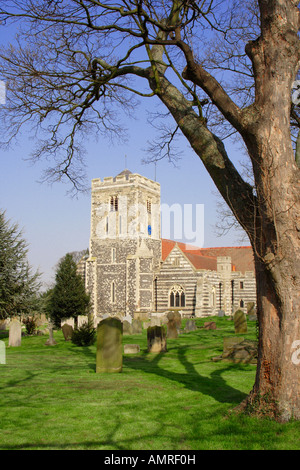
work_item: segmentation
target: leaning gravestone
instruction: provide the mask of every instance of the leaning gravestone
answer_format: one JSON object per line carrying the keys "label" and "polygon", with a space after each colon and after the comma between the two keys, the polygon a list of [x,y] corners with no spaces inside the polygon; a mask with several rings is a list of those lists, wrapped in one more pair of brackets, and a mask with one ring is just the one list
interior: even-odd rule
{"label": "leaning gravestone", "polygon": [[17,319],[13,319],[10,323],[9,330],[9,346],[13,347],[17,347],[21,346],[21,324]]}
{"label": "leaning gravestone", "polygon": [[249,302],[249,304],[248,302],[246,306],[247,308],[247,315],[254,315],[256,314],[255,303],[253,302]]}
{"label": "leaning gravestone", "polygon": [[257,342],[250,340],[246,340],[242,337],[223,337],[223,352],[221,356],[211,358],[214,361],[222,361],[238,363],[245,363],[256,364],[258,355],[257,348]]}
{"label": "leaning gravestone", "polygon": [[70,341],[72,338],[73,331],[73,327],[70,325],[66,323],[62,326],[62,330],[64,337],[66,341]]}
{"label": "leaning gravestone", "polygon": [[101,321],[98,325],[97,330],[97,341],[96,364],[96,373],[104,373],[102,372],[115,373],[122,372],[123,357],[122,352],[122,346],[123,324],[118,318],[111,317]]}
{"label": "leaning gravestone", "polygon": [[233,320],[234,318],[235,333],[246,333],[247,331],[247,320],[246,315],[243,311],[239,310],[238,310],[234,313]]}
{"label": "leaning gravestone", "polygon": [[151,326],[153,327],[148,327],[147,332],[148,352],[155,353],[162,352],[166,352],[167,348],[166,339],[166,335],[165,328],[162,326]]}

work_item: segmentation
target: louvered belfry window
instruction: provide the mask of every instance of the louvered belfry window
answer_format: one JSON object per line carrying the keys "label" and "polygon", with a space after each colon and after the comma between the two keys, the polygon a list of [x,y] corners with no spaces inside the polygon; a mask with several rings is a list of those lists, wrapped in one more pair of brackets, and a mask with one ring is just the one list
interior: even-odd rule
{"label": "louvered belfry window", "polygon": [[118,210],[118,197],[116,196],[111,196],[110,201],[110,211],[113,212],[117,212]]}

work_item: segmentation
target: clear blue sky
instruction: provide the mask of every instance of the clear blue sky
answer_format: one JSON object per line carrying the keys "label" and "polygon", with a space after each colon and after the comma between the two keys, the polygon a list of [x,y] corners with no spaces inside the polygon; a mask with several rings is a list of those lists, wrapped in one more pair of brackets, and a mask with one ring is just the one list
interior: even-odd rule
{"label": "clear blue sky", "polygon": [[[78,194],[76,198],[66,195],[71,186],[61,183],[57,183],[51,186],[39,183],[42,171],[47,165],[43,162],[33,165],[26,161],[34,144],[29,135],[22,134],[17,145],[8,152],[0,151],[0,208],[6,210],[6,217],[19,224],[29,245],[28,258],[34,269],[38,269],[43,273],[42,280],[48,285],[54,280],[54,268],[58,260],[68,252],[85,249],[89,246],[90,226],[90,194]],[[182,140],[181,147],[184,153],[176,168],[165,160],[157,163],[156,178],[161,185],[161,202],[170,205],[177,203],[181,205],[190,204],[195,208],[196,204],[204,204],[204,246],[230,246],[241,244],[239,233],[233,231],[223,237],[217,237],[215,230],[217,202],[214,185],[202,163],[190,148],[187,141]],[[127,166],[132,172],[141,174],[151,179],[155,177],[154,165],[143,165],[141,161],[147,156],[144,151],[150,138],[156,134],[147,122],[147,108],[154,105],[153,101],[147,100],[136,110],[135,119],[125,124],[129,129],[127,145],[113,145],[103,139],[97,143],[87,142],[86,172],[88,182],[95,178],[118,175],[125,167],[125,155],[127,155]],[[6,27],[0,27],[0,43],[5,44],[9,37]],[[238,152],[230,151],[235,163],[240,159]],[[164,236],[164,224],[162,220],[162,236]]]}

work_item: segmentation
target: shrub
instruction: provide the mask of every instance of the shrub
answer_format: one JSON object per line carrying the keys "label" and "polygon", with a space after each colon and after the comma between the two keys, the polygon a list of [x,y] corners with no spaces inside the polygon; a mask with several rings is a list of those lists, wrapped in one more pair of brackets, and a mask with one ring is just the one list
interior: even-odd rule
{"label": "shrub", "polygon": [[95,343],[96,339],[96,331],[91,322],[85,322],[87,323],[83,323],[81,327],[74,329],[72,336],[72,343],[78,346],[89,346]]}
{"label": "shrub", "polygon": [[37,327],[36,321],[34,317],[29,317],[28,315],[23,321],[24,326],[25,324],[26,332],[29,335],[35,334],[34,333]]}

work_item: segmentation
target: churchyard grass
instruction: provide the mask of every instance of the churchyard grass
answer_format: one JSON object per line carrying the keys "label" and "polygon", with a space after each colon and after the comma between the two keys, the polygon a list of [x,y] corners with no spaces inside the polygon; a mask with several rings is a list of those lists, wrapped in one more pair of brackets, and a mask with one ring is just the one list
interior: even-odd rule
{"label": "churchyard grass", "polygon": [[[285,424],[234,413],[234,408],[246,397],[254,382],[256,365],[250,364],[236,364],[225,362],[214,362],[210,359],[222,353],[223,336],[235,336],[233,322],[223,318],[212,318],[217,324],[217,330],[205,330],[201,327],[207,319],[197,319],[197,331],[182,334],[176,339],[167,339],[167,353],[147,354],[147,343],[146,330],[141,335],[123,336],[123,344],[140,344],[140,353],[133,355],[124,355],[122,373],[112,374],[96,374],[96,346],[79,347],[65,341],[61,331],[54,331],[55,346],[44,346],[48,336],[22,337],[22,347],[6,347],[6,364],[0,364],[0,404],[0,450],[37,449],[50,449],[149,450],[238,450],[242,449],[257,450],[299,449],[299,425],[296,421]],[[246,338],[255,339],[255,322],[248,322],[248,333],[241,335]],[[8,345],[8,338],[3,334],[0,338]]]}

